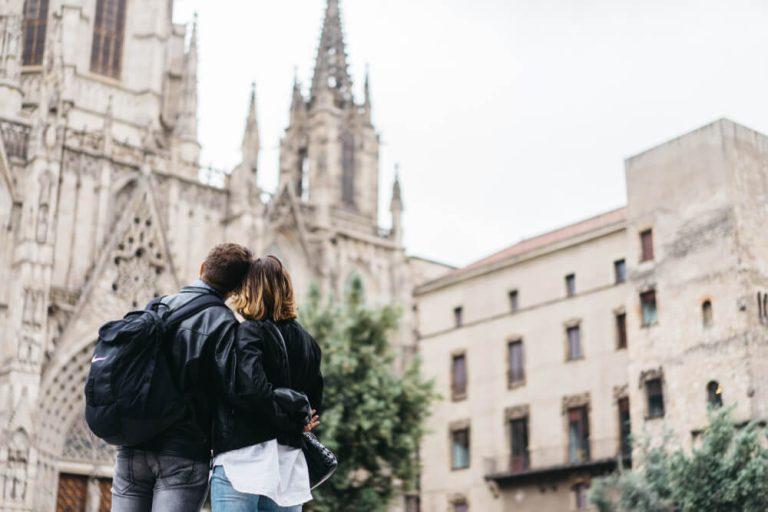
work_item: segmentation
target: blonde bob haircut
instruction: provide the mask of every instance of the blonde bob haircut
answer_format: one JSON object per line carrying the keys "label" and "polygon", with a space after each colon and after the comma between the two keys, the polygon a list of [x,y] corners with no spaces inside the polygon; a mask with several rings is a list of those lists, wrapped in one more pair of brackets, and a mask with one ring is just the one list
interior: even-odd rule
{"label": "blonde bob haircut", "polygon": [[280,260],[271,254],[267,256],[258,258],[252,262],[251,267],[241,290],[233,298],[233,307],[244,319],[255,320],[268,320],[278,321],[295,319],[297,314],[292,283],[290,275]]}

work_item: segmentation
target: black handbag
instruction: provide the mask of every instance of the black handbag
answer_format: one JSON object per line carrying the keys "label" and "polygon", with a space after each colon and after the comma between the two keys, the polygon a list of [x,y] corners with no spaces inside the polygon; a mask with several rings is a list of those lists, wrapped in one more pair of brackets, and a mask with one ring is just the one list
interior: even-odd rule
{"label": "black handbag", "polygon": [[[335,454],[318,440],[316,436],[310,432],[303,432],[303,445],[302,450],[306,460],[308,468],[311,489],[318,487],[332,476],[338,467],[338,460]],[[279,342],[283,355],[285,363],[287,375],[290,383],[290,364],[286,345],[283,337],[278,327],[271,322],[267,322],[270,326]]]}

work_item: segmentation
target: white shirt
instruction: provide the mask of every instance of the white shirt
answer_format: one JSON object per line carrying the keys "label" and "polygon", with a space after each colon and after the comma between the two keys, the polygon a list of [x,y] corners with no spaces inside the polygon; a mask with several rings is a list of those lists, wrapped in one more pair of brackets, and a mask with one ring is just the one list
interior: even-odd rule
{"label": "white shirt", "polygon": [[307,463],[302,450],[278,444],[277,440],[271,440],[266,442],[222,453],[215,457],[213,466],[222,466],[228,479],[235,490],[239,492],[266,496],[282,507],[296,506],[312,500]]}

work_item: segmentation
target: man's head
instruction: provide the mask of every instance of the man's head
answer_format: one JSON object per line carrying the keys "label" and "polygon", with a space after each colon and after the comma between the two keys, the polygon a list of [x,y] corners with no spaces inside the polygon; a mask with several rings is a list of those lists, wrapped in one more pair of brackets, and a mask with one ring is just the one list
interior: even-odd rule
{"label": "man's head", "polygon": [[201,266],[200,277],[204,282],[226,296],[239,290],[248,274],[253,256],[249,249],[238,244],[230,243],[225,243],[216,246],[211,250]]}

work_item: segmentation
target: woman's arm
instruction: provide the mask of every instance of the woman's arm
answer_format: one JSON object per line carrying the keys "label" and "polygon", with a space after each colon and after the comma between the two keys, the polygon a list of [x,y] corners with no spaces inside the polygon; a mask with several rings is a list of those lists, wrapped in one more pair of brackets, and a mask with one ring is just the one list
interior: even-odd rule
{"label": "woman's arm", "polygon": [[261,322],[246,321],[240,324],[237,337],[236,350],[238,358],[236,376],[236,405],[253,413],[255,418],[261,417],[280,432],[299,433],[311,416],[308,400],[304,394],[292,390],[286,387],[288,378],[279,371],[284,361],[282,350],[277,350],[268,328]]}
{"label": "woman's arm", "polygon": [[263,331],[257,322],[246,321],[239,325],[235,345],[237,357],[237,362],[234,374],[235,401],[238,405],[251,406],[257,406],[272,398],[273,388],[267,377],[264,367],[264,342]]}

